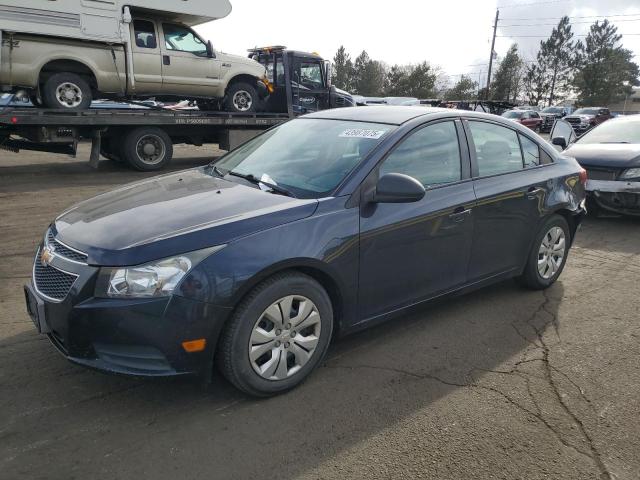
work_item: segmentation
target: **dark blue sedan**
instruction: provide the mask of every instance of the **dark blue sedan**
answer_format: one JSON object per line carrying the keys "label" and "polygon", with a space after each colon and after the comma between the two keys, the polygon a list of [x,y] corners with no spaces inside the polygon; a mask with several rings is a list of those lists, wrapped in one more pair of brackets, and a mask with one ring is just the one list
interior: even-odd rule
{"label": "dark blue sedan", "polygon": [[209,377],[215,364],[229,381],[249,394],[264,396],[286,391],[301,382],[322,361],[332,338],[384,320],[409,307],[450,293],[476,288],[515,276],[527,288],[545,289],[558,279],[584,212],[586,172],[571,158],[565,157],[527,128],[492,115],[462,111],[389,106],[327,110],[299,118],[267,131],[208,166],[130,184],[76,205],[60,215],[48,229],[34,260],[32,281],[25,287],[28,310],[36,326],[66,358],[76,363],[106,371],[145,376],[200,374]]}

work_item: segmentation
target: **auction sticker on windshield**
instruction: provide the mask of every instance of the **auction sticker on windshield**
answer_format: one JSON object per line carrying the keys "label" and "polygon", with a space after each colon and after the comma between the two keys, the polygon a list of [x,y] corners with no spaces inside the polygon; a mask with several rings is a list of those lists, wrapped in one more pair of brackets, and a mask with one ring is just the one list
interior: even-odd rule
{"label": "auction sticker on windshield", "polygon": [[342,132],[338,137],[355,138],[360,138],[379,139],[387,130],[381,130],[359,129],[347,129]]}

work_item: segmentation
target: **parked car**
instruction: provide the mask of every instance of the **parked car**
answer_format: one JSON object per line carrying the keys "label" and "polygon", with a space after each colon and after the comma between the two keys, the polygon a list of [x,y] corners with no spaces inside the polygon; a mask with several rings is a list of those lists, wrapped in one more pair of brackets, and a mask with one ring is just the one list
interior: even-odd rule
{"label": "parked car", "polygon": [[571,113],[571,108],[564,106],[550,106],[541,110],[540,114],[543,120],[543,123],[541,127],[541,132],[550,132],[556,119],[563,118],[567,115]]}
{"label": "parked car", "polygon": [[107,371],[150,376],[209,373],[214,360],[226,378],[243,391],[260,396],[276,394],[297,386],[322,360],[333,337],[371,325],[409,307],[443,295],[515,277],[528,288],[543,289],[553,284],[561,273],[583,213],[585,172],[574,159],[560,154],[525,127],[489,114],[421,107],[380,106],[326,110],[286,122],[253,139],[209,165],[124,186],[71,207],[51,224],[35,256],[32,281],[25,287],[28,309],[37,327],[72,362]]}
{"label": "parked car", "polygon": [[588,107],[584,108],[581,108],[577,110],[570,115],[565,116],[564,118],[573,128],[578,135],[582,134],[594,127],[612,118],[613,118],[609,109],[600,107]]}
{"label": "parked car", "polygon": [[541,116],[537,112],[530,110],[519,110],[515,109],[504,112],[501,116],[521,124],[537,132],[541,131],[543,121]]}
{"label": "parked car", "polygon": [[552,142],[564,150],[564,154],[574,158],[588,171],[587,194],[589,211],[596,213],[601,210],[636,216],[640,215],[640,115],[618,117],[596,127],[577,139],[571,130],[571,125],[564,121],[558,121],[551,134]]}
{"label": "parked car", "polygon": [[41,0],[23,0],[20,8],[0,4],[0,30],[4,31],[0,55],[0,86],[13,92],[26,92],[34,104],[54,109],[81,110],[89,108],[92,99],[135,98],[154,97],[160,100],[197,100],[199,106],[207,110],[216,109],[221,103],[226,111],[240,112],[255,111],[260,100],[268,95],[269,85],[264,66],[248,58],[220,52],[190,27],[225,16],[232,10],[228,0],[177,2],[141,0],[98,2],[47,2],[47,10],[42,9]]}

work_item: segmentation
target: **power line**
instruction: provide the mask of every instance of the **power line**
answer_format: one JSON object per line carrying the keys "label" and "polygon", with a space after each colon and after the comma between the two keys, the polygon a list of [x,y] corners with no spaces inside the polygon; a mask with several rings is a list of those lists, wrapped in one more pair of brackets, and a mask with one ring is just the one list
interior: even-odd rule
{"label": "power line", "polygon": [[[600,18],[608,18],[621,17],[640,16],[640,12],[635,14],[625,14],[605,15],[583,16],[578,16],[568,17],[571,19]],[[537,20],[557,20],[559,17],[538,17],[536,18],[503,18],[503,20],[510,21]]]}
{"label": "power line", "polygon": [[569,0],[546,0],[548,1],[536,2],[527,3],[515,4],[511,4],[499,6],[497,7],[498,9],[507,8],[512,8],[528,6],[537,5],[541,5],[558,3],[562,2],[571,1]]}
{"label": "power line", "polygon": [[[496,37],[503,38],[547,38],[550,36],[546,35],[496,35]],[[618,32],[619,35],[624,36],[640,36],[640,33],[622,33]],[[590,36],[586,34],[584,35],[573,35],[576,37],[586,37]]]}
{"label": "power line", "polygon": [[[500,25],[501,28],[510,27],[522,27],[545,26],[557,26],[557,23],[545,23],[541,24],[518,24],[504,25]],[[615,22],[640,22],[640,18],[635,19],[624,19],[618,20]],[[590,21],[584,21],[582,22],[572,22],[571,25],[582,24],[590,24],[594,22]]]}

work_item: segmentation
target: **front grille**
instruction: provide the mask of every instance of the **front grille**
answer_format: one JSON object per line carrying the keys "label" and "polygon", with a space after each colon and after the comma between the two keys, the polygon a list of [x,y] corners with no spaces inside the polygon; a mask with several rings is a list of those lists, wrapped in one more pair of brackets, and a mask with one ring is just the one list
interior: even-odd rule
{"label": "front grille", "polygon": [[47,233],[47,244],[53,247],[55,254],[59,256],[67,259],[73,261],[81,263],[86,263],[88,258],[86,254],[76,251],[68,247],[55,239],[55,237],[53,233],[50,228]]}
{"label": "front grille", "polygon": [[617,176],[617,172],[614,170],[596,169],[592,169],[588,168],[587,171],[588,179],[593,180],[616,180]]}
{"label": "front grille", "polygon": [[64,300],[71,288],[77,276],[59,270],[49,265],[43,266],[40,260],[40,253],[39,251],[36,260],[34,264],[33,277],[35,287],[41,294],[55,300]]}
{"label": "front grille", "polygon": [[566,118],[565,120],[569,123],[573,125],[578,125],[581,123],[581,119],[577,118]]}

